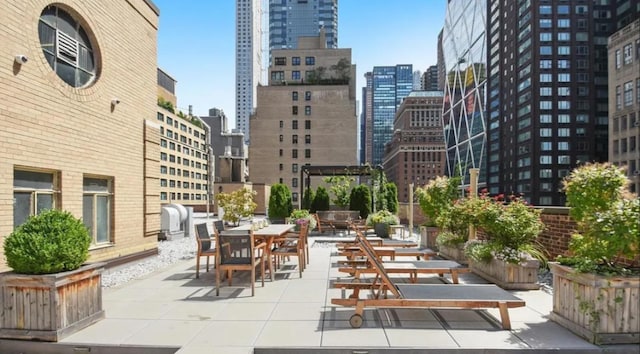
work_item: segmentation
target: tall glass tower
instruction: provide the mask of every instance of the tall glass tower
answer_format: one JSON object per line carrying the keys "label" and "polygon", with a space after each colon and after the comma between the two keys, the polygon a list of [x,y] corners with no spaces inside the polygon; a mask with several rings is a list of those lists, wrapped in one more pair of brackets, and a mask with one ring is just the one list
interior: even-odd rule
{"label": "tall glass tower", "polygon": [[274,49],[297,49],[298,36],[309,36],[314,37],[318,35],[320,29],[324,27],[327,43],[327,48],[338,49],[338,0],[269,0],[269,47],[270,51]]}
{"label": "tall glass tower", "polygon": [[372,147],[371,164],[376,165],[383,163],[385,148],[385,144],[391,141],[393,134],[393,124],[396,111],[405,97],[407,97],[412,90],[413,86],[413,72],[412,65],[397,65],[395,66],[386,66],[374,67],[372,75],[372,113],[371,117],[372,127],[366,129],[372,129]]}
{"label": "tall glass tower", "polygon": [[236,128],[239,129],[244,133],[245,139],[249,139],[249,119],[255,106],[257,101],[256,94],[256,87],[261,80],[262,70],[262,0],[236,0],[236,104]]}
{"label": "tall glass tower", "polygon": [[486,66],[486,37],[485,32],[487,8],[487,0],[450,0],[447,6],[442,42],[443,46],[445,73],[445,93],[442,118],[445,141],[447,148],[447,174],[451,176],[463,172],[465,185],[469,183],[469,168],[480,168],[479,185],[486,184],[486,173],[483,159],[485,154],[485,138]]}

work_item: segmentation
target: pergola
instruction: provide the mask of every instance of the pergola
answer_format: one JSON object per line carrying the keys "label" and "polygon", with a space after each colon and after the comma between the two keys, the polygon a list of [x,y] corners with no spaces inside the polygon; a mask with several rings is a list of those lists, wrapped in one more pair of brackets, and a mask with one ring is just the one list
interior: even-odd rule
{"label": "pergola", "polygon": [[311,177],[314,176],[319,176],[323,177],[330,176],[359,176],[357,177],[366,176],[371,176],[373,171],[376,170],[383,171],[383,167],[380,165],[373,167],[369,165],[331,165],[323,166],[305,165],[301,167],[300,174],[300,192],[298,200],[298,207],[301,208],[301,206],[305,188],[310,187]]}

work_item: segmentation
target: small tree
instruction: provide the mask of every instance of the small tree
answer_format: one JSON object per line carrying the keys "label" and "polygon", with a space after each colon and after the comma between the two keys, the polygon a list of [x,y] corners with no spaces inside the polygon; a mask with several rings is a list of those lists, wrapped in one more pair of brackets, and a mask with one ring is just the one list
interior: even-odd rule
{"label": "small tree", "polygon": [[340,176],[336,176],[326,177],[323,179],[325,183],[331,184],[330,190],[334,197],[335,198],[331,201],[336,205],[343,208],[349,206],[350,198],[351,183],[355,181],[355,178],[345,175]]}
{"label": "small tree", "polygon": [[219,206],[224,209],[224,213],[223,220],[228,222],[234,225],[238,225],[242,217],[252,217],[257,206],[253,199],[256,194],[255,191],[245,188],[241,188],[230,193],[219,193],[215,196]]}
{"label": "small tree", "polygon": [[[453,206],[454,201],[459,197],[458,187],[459,187],[461,178],[457,177],[449,178],[445,176],[439,176],[432,180],[425,186],[416,190],[416,196],[423,214],[427,217],[430,223],[435,225],[439,215],[444,213]],[[443,227],[443,225],[438,225],[439,227]]]}
{"label": "small tree", "polygon": [[271,192],[269,200],[269,204],[268,215],[270,219],[283,219],[289,216],[293,210],[292,197],[290,189],[286,184],[274,184],[271,188]]}
{"label": "small tree", "polygon": [[371,211],[371,194],[368,185],[360,184],[352,189],[351,191],[349,209],[352,210],[359,210],[361,218],[366,219]]}
{"label": "small tree", "polygon": [[329,210],[330,205],[329,196],[327,191],[324,187],[320,186],[316,189],[316,193],[315,197],[313,201],[311,210],[315,212],[321,210]]}
{"label": "small tree", "polygon": [[314,195],[314,191],[309,187],[307,187],[304,192],[304,194],[302,202],[302,208],[305,209],[311,210],[312,213],[316,212],[311,209],[312,202],[313,204]]}
{"label": "small tree", "polygon": [[385,188],[386,199],[385,197],[386,205],[386,209],[393,213],[397,213],[399,208],[399,204],[397,194],[397,188],[396,184],[392,182],[387,182]]}

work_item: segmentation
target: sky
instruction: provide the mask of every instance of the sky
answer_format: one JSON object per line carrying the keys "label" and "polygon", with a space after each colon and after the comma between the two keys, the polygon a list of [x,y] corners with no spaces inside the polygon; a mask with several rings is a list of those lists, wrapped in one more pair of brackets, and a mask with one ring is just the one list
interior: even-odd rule
{"label": "sky", "polygon": [[[228,118],[230,127],[235,128],[235,0],[151,0],[160,10],[158,37],[158,66],[177,81],[176,89],[177,107],[186,113],[190,104],[195,115],[208,115],[209,108],[215,107],[223,110]],[[365,85],[364,74],[377,66],[391,66],[399,64],[413,64],[413,70],[424,71],[437,62],[437,37],[444,24],[446,0],[338,0],[338,47],[352,49],[352,60],[357,70],[357,100],[361,99],[361,88]]]}

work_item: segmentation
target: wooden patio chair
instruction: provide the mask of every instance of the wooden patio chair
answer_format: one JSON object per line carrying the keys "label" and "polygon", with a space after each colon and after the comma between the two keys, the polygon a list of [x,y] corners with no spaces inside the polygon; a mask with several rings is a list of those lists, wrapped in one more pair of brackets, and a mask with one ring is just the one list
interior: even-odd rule
{"label": "wooden patio chair", "polygon": [[256,267],[261,266],[261,278],[263,288],[264,284],[265,265],[266,243],[263,242],[256,244],[252,230],[230,230],[217,232],[216,238],[218,242],[216,260],[216,295],[219,296],[221,273],[226,272],[229,286],[232,285],[233,270],[249,270],[251,273],[250,279],[251,283],[251,296],[254,296],[255,290]]}
{"label": "wooden patio chair", "polygon": [[217,250],[215,246],[215,234],[210,234],[206,223],[196,224],[195,226],[197,246],[196,265],[196,278],[199,278],[200,263],[201,257],[206,257],[206,271],[209,272],[209,258],[213,256],[215,260]]}
{"label": "wooden patio chair", "polygon": [[271,252],[274,257],[278,266],[278,260],[284,257],[295,256],[299,259],[298,260],[299,275],[302,279],[302,272],[306,266],[306,245],[308,234],[308,224],[302,224],[300,227],[300,231],[296,233],[288,233],[286,238]]}
{"label": "wooden patio chair", "polygon": [[[371,261],[373,267],[377,272],[375,287],[372,292],[372,298],[363,299],[358,296],[351,296],[347,298],[335,298],[331,299],[332,304],[356,308],[354,313],[348,321],[353,328],[358,328],[362,325],[363,319],[362,315],[365,308],[418,308],[427,309],[438,308],[471,309],[498,308],[499,310],[503,329],[510,330],[511,326],[508,309],[525,306],[525,302],[512,294],[492,284],[459,284],[455,285],[439,284],[435,285],[419,284],[395,284],[391,279],[376,254],[372,253],[369,248],[363,247],[363,250]],[[391,292],[392,298],[387,298],[387,292]]]}

